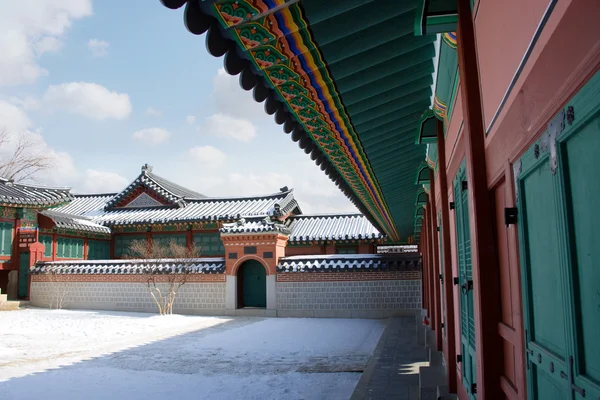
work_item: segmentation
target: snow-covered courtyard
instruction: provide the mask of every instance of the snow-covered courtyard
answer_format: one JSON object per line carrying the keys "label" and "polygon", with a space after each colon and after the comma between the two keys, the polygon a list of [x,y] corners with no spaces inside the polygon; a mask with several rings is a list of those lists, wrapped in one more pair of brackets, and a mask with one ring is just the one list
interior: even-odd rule
{"label": "snow-covered courtyard", "polygon": [[163,398],[196,399],[349,399],[360,376],[360,371],[365,366],[383,331],[386,322],[381,320],[225,317],[173,316],[116,312],[28,309],[19,311],[0,313],[0,391],[2,399],[43,399],[47,400],[86,399],[153,399]]}

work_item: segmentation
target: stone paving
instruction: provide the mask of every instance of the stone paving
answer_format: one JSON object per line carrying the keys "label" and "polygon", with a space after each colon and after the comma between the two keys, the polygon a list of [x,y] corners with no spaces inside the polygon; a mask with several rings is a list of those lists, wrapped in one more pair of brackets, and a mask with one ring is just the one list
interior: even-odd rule
{"label": "stone paving", "polygon": [[425,347],[417,343],[416,326],[416,316],[408,316],[391,318],[377,346],[362,375],[350,400],[415,400],[419,398],[419,366],[428,366]]}

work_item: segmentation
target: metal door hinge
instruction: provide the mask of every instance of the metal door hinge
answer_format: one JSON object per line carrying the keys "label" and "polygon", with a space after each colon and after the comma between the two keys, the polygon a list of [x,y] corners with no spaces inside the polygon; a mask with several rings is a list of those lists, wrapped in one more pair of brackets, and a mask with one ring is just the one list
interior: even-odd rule
{"label": "metal door hinge", "polygon": [[476,383],[472,383],[474,384],[471,384],[471,392],[472,394],[476,394],[477,392],[477,387]]}
{"label": "metal door hinge", "polygon": [[458,285],[459,283],[459,278],[457,277],[453,277],[453,283],[454,285]]}
{"label": "metal door hinge", "polygon": [[456,361],[457,363],[461,363],[462,361],[462,355],[458,354],[457,356],[456,354]]}
{"label": "metal door hinge", "polygon": [[440,230],[440,228],[438,225],[436,228],[437,232],[441,231]]}
{"label": "metal door hinge", "polygon": [[453,210],[455,209],[455,202],[450,202],[449,205],[450,209]]}
{"label": "metal door hinge", "polygon": [[444,280],[443,279],[443,274],[439,274],[439,279],[441,282],[442,284]]}
{"label": "metal door hinge", "polygon": [[513,225],[517,223],[518,217],[517,219],[518,213],[518,209],[515,207],[506,207],[508,208],[504,208],[504,221],[506,226]]}
{"label": "metal door hinge", "polygon": [[468,184],[466,180],[463,180],[461,183],[461,187],[462,191],[466,191],[468,188]]}

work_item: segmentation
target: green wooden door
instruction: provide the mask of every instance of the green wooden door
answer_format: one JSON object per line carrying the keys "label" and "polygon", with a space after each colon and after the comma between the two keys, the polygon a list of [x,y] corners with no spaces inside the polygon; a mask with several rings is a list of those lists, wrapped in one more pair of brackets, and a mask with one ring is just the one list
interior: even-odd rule
{"label": "green wooden door", "polygon": [[19,276],[18,283],[18,296],[23,298],[28,296],[28,290],[29,284],[28,280],[29,276],[29,272],[30,252],[21,252],[20,255]]}
{"label": "green wooden door", "polygon": [[572,400],[600,398],[600,293],[600,235],[598,229],[600,222],[597,206],[600,202],[600,182],[595,175],[600,169],[600,75],[599,72],[551,122],[542,136],[523,156],[515,166],[520,223],[519,228],[527,357],[527,378],[529,399]]}
{"label": "green wooden door", "polygon": [[459,286],[460,308],[461,342],[462,364],[462,381],[471,399],[475,397],[476,376],[475,323],[474,319],[473,282],[471,256],[470,229],[468,190],[465,160],[458,171],[453,183],[456,223],[458,264],[459,268]]}
{"label": "green wooden door", "polygon": [[245,307],[266,307],[266,271],[260,262],[253,260],[249,260],[242,265],[243,271],[243,303]]}

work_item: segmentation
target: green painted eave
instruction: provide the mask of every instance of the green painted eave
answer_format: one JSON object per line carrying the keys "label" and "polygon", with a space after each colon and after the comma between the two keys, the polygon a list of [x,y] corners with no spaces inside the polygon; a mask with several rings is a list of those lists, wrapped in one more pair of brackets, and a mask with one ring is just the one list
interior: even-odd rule
{"label": "green painted eave", "polygon": [[417,129],[415,140],[415,144],[422,144],[433,143],[437,142],[438,118],[431,109],[427,109],[420,118],[419,123]]}
{"label": "green painted eave", "polygon": [[438,34],[436,33],[452,32],[456,30],[458,20],[458,16],[456,0],[420,0],[414,22],[414,32],[416,36]]}
{"label": "green painted eave", "polygon": [[435,36],[415,37],[412,30],[418,1],[386,2],[366,2],[351,13],[344,13],[333,19],[320,20],[318,24],[313,23],[313,16],[322,10],[325,2],[315,1],[303,1],[302,5],[311,24],[310,28],[326,62],[339,94],[381,189],[399,236],[403,241],[414,232],[414,201],[418,188],[414,181],[414,172],[426,157],[425,146],[414,146],[414,133],[419,123],[418,118],[430,106],[433,65]]}

